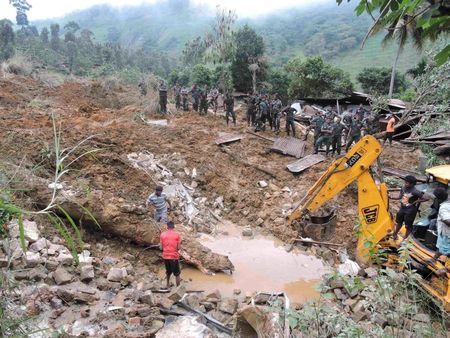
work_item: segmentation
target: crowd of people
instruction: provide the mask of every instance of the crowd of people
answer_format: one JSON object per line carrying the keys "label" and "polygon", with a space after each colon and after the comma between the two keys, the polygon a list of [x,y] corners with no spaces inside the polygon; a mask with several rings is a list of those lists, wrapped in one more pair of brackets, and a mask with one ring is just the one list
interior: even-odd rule
{"label": "crowd of people", "polygon": [[[327,107],[323,110],[316,109],[315,115],[311,119],[304,136],[305,141],[310,131],[314,133],[314,153],[318,153],[323,148],[326,155],[337,156],[341,154],[343,143],[346,151],[364,135],[372,135],[379,132],[379,114],[372,111],[367,111],[361,103],[358,108],[340,113],[336,107]],[[296,137],[295,115],[299,112],[291,106],[284,106],[282,101],[278,94],[273,95],[256,93],[247,95],[245,99],[246,107],[246,122],[248,127],[254,128],[254,132],[263,132],[269,129],[277,134],[281,133],[281,120],[285,118],[285,131],[288,136]],[[192,105],[192,109],[202,115],[206,115],[210,107],[215,114],[218,110],[220,97],[223,104],[225,119],[227,125],[231,123],[236,126],[237,121],[234,98],[231,93],[221,94],[217,87],[210,88],[194,85],[189,88],[175,83],[172,90],[176,110],[190,111],[190,101]],[[162,81],[159,87],[159,100],[161,113],[167,113],[167,87]],[[385,135],[384,144],[388,140],[391,145],[396,120],[392,114],[387,117],[388,121]],[[140,84],[141,94],[146,95],[146,88]]]}

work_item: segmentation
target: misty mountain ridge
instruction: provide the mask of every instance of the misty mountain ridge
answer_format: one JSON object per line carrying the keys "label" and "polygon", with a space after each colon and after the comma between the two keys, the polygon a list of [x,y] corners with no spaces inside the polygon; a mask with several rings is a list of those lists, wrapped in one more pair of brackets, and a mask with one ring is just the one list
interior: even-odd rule
{"label": "misty mountain ridge", "polygon": [[[329,3],[279,10],[253,18],[238,18],[236,24],[237,28],[247,23],[263,36],[266,46],[266,53],[271,64],[281,66],[291,58],[297,56],[321,55],[326,60],[340,66],[354,77],[364,67],[369,65],[367,58],[370,57],[370,66],[390,66],[395,54],[395,46],[381,47],[381,36],[370,39],[364,49],[360,50],[361,42],[371,23],[371,19],[368,15],[356,16],[353,9],[357,2],[343,3],[340,7],[333,1]],[[118,43],[127,48],[140,48],[164,53],[173,58],[178,58],[186,42],[209,31],[213,24],[215,13],[211,7],[194,4],[187,0],[168,0],[152,4],[143,4],[136,6],[115,7],[107,5],[98,5],[85,10],[80,10],[58,19],[36,22],[37,27],[48,26],[55,21],[62,26],[69,21],[76,21],[82,29],[88,29],[93,32],[97,41]],[[399,70],[404,71],[416,64],[420,57],[414,49],[407,47],[402,55],[399,64]]]}

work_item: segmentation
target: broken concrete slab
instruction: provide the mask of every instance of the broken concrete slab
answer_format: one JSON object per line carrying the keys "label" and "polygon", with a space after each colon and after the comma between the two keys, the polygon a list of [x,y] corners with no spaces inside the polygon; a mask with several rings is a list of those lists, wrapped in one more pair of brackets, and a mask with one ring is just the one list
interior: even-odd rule
{"label": "broken concrete slab", "polygon": [[415,176],[418,182],[424,183],[427,181],[427,177],[418,173],[402,169],[395,168],[389,167],[383,167],[382,170],[383,173],[394,176],[404,179],[406,176],[410,175]]}
{"label": "broken concrete slab", "polygon": [[168,121],[167,119],[163,119],[161,120],[146,120],[145,123],[149,125],[162,126],[166,126],[168,125]]}
{"label": "broken concrete slab", "polygon": [[167,324],[160,330],[156,334],[155,338],[181,338],[179,337],[188,338],[207,338],[215,336],[212,331],[208,327],[203,324],[199,322],[199,318],[191,316],[183,316]]}
{"label": "broken concrete slab", "polygon": [[325,161],[326,158],[322,155],[318,154],[313,154],[305,157],[299,160],[294,162],[287,165],[288,170],[293,173],[299,173],[321,162]]}
{"label": "broken concrete slab", "polygon": [[302,158],[304,154],[305,146],[306,146],[305,141],[296,138],[291,137],[287,138],[280,138],[276,139],[271,149],[272,151],[286,155],[292,156],[298,158]]}
{"label": "broken concrete slab", "polygon": [[219,133],[219,137],[215,140],[215,143],[218,145],[223,145],[232,143],[237,142],[244,138],[244,136],[242,135],[233,134],[225,133]]}
{"label": "broken concrete slab", "polygon": [[88,282],[94,279],[95,275],[94,268],[92,265],[85,265],[81,267],[80,280],[84,282]]}
{"label": "broken concrete slab", "polygon": [[41,261],[41,259],[39,253],[31,252],[32,251],[27,251],[25,255],[26,267],[34,267],[40,263]]}
{"label": "broken concrete slab", "polygon": [[35,252],[39,252],[43,250],[45,248],[49,247],[51,243],[46,239],[44,238],[40,238],[29,246],[29,250]]}
{"label": "broken concrete slab", "polygon": [[70,283],[73,277],[67,270],[62,267],[58,267],[54,272],[53,277],[57,285],[61,285],[65,284]]}
{"label": "broken concrete slab", "polygon": [[121,282],[126,278],[128,274],[126,269],[124,268],[111,268],[107,276],[107,280],[112,282],[116,282],[120,283]]}
{"label": "broken concrete slab", "polygon": [[237,318],[233,336],[244,337],[255,337],[255,331],[258,337],[285,337],[281,323],[280,314],[275,311],[271,311],[259,306],[247,306],[240,310],[237,315]]}
{"label": "broken concrete slab", "polygon": [[238,305],[238,301],[235,299],[231,298],[227,298],[220,302],[219,306],[219,310],[225,313],[232,315],[236,312]]}

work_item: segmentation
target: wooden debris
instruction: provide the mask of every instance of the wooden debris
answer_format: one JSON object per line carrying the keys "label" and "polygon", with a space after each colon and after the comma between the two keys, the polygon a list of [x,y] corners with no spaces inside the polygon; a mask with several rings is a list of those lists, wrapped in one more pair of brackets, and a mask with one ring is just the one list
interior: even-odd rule
{"label": "wooden debris", "polygon": [[251,163],[241,158],[236,154],[235,154],[225,147],[222,147],[221,150],[226,153],[234,160],[247,166],[251,167],[264,173],[274,178],[278,178],[276,174],[274,172],[267,168],[260,166],[261,165]]}
{"label": "wooden debris", "polygon": [[254,132],[250,131],[247,131],[247,133],[259,138],[265,140],[269,142],[275,142],[275,139],[269,137],[263,136]]}
{"label": "wooden debris", "polygon": [[204,318],[212,325],[219,330],[231,336],[233,332],[231,331],[233,330],[227,327],[222,323],[208,315],[204,314],[204,313],[193,308],[181,301],[177,303],[177,305]]}
{"label": "wooden debris", "polygon": [[339,247],[344,246],[344,244],[332,243],[328,242],[324,242],[316,241],[308,239],[295,239],[294,242],[306,243],[318,245],[328,246],[332,246]]}
{"label": "wooden debris", "polygon": [[404,179],[406,176],[410,175],[415,176],[418,182],[426,183],[428,181],[427,180],[426,176],[410,171],[402,169],[393,168],[389,167],[383,167],[382,170],[383,173],[394,176]]}
{"label": "wooden debris", "polygon": [[242,135],[231,134],[227,133],[222,133],[215,141],[216,144],[219,145],[223,145],[232,143],[240,141],[243,137]]}

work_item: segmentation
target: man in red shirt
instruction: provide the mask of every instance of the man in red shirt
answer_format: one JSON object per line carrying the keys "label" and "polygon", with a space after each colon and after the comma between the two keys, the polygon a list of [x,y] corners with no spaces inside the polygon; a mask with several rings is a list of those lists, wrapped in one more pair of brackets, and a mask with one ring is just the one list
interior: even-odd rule
{"label": "man in red shirt", "polygon": [[167,224],[167,231],[163,232],[160,237],[160,246],[163,252],[162,256],[165,264],[166,274],[167,288],[171,287],[170,286],[170,277],[173,273],[176,279],[176,285],[179,286],[181,280],[180,276],[179,255],[179,248],[181,240],[180,236],[174,229],[174,223],[169,221]]}

